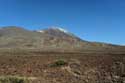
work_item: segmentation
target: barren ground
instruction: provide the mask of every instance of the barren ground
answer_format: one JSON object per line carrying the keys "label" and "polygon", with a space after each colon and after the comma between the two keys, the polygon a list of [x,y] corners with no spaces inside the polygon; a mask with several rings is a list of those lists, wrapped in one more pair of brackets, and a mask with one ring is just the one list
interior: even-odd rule
{"label": "barren ground", "polygon": [[[68,53],[40,53],[38,54],[31,54],[30,56],[21,54],[19,55],[13,55],[13,56],[5,54],[6,55],[0,55],[0,76],[9,76],[7,75],[15,76],[19,76],[26,77],[31,79],[31,83],[125,83],[125,54],[117,54],[99,53],[82,53],[78,54]],[[59,66],[50,66],[56,63],[53,62],[58,61],[59,60],[63,60],[68,64],[66,64]]]}

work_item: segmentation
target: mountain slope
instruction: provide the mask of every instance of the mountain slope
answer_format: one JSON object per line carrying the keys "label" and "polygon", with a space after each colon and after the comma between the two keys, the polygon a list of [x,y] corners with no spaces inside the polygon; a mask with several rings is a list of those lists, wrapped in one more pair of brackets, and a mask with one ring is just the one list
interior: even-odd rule
{"label": "mountain slope", "polygon": [[60,28],[58,28],[54,27],[38,31],[31,31],[24,29],[20,27],[12,26],[8,26],[10,27],[4,27],[0,29],[0,48],[13,48],[28,49],[32,49],[30,48],[34,49],[49,50],[56,50],[57,52],[57,49],[60,50],[70,51],[77,50],[81,51],[86,50],[105,50],[119,48],[120,50],[121,46],[118,46],[109,44],[93,42],[89,42],[81,39],[69,32]]}

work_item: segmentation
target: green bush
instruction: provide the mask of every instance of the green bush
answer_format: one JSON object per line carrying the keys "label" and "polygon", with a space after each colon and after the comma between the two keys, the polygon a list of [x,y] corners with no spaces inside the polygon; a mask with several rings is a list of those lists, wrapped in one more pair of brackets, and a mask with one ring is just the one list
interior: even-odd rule
{"label": "green bush", "polygon": [[68,64],[65,60],[58,60],[54,62],[49,66],[53,67],[57,67],[64,66]]}
{"label": "green bush", "polygon": [[0,77],[0,83],[29,83],[27,79],[22,77],[12,76],[7,76],[5,77]]}

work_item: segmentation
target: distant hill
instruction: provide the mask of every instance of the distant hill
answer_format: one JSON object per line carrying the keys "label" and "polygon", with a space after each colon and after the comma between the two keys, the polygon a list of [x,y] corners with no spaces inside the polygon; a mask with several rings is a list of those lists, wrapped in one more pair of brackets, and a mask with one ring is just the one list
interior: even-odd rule
{"label": "distant hill", "polygon": [[13,26],[10,26],[6,27],[1,27],[0,30],[0,48],[3,49],[9,48],[12,49],[17,49],[15,48],[22,49],[35,49],[51,51],[78,51],[93,50],[97,51],[112,50],[117,50],[115,49],[123,50],[121,49],[125,48],[124,46],[120,46],[111,44],[101,43],[95,42],[91,42],[84,40],[83,40],[71,33],[61,28],[53,27],[48,28],[43,30],[35,31],[30,31],[20,27]]}

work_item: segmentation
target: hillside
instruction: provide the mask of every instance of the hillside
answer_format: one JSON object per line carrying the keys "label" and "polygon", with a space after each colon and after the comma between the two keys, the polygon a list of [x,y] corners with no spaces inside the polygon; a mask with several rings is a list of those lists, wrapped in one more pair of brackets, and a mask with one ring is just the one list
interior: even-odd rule
{"label": "hillside", "polygon": [[38,49],[42,51],[60,51],[84,51],[89,50],[98,51],[102,51],[107,50],[105,51],[111,50],[120,49],[120,50],[124,48],[123,46],[114,45],[110,44],[94,42],[90,42],[85,40],[83,40],[71,33],[67,31],[60,28],[54,27],[52,27],[45,29],[37,31],[33,31],[27,30],[21,27],[11,26],[7,26],[9,27],[1,27],[0,30],[0,48],[3,49],[34,49]]}

